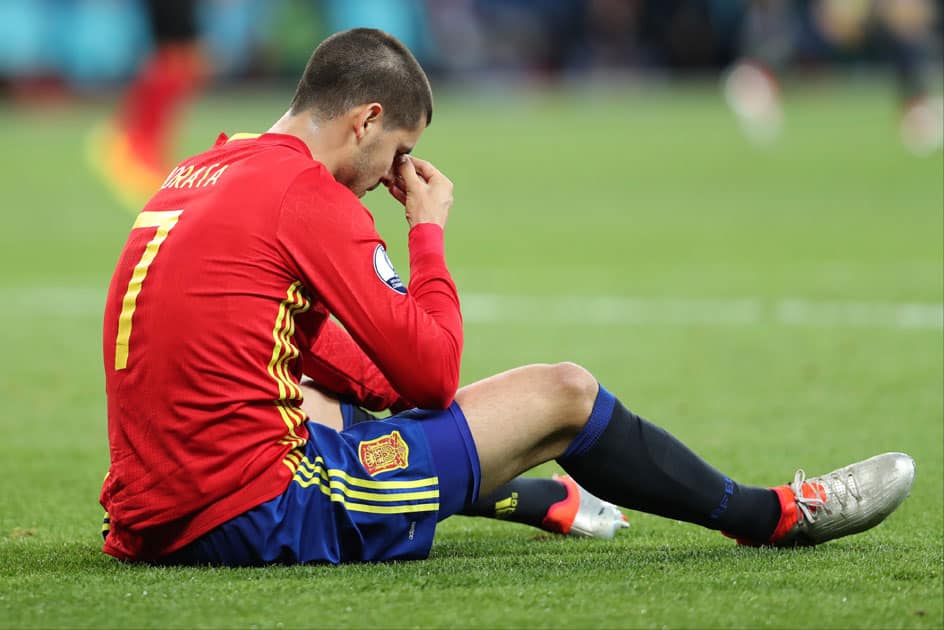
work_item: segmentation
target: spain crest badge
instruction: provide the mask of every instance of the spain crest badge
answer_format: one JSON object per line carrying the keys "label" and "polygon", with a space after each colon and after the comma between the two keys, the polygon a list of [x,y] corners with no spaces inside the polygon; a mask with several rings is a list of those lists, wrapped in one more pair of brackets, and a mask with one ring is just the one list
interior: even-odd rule
{"label": "spain crest badge", "polygon": [[409,447],[398,431],[394,430],[393,432],[375,439],[360,442],[358,450],[360,460],[365,469],[371,476],[380,473],[398,469],[404,469],[408,467]]}

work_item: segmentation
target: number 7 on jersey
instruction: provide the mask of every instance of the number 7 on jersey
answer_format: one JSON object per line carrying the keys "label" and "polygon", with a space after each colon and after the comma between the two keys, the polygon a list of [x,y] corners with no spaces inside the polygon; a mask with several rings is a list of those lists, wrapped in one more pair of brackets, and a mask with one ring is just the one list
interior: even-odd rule
{"label": "number 7 on jersey", "polygon": [[129,348],[129,342],[132,330],[132,320],[136,305],[137,299],[150,266],[156,257],[161,246],[177,222],[182,210],[172,211],[146,211],[139,214],[131,229],[157,228],[154,236],[147,244],[139,261],[135,266],[122,301],[122,306],[118,322],[115,357],[115,370],[121,370],[127,367]]}

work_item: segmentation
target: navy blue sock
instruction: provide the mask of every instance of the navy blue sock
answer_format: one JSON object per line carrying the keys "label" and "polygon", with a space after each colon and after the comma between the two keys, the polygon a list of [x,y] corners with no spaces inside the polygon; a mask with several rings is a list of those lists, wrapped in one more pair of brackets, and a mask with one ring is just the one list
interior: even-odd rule
{"label": "navy blue sock", "polygon": [[567,488],[561,483],[549,478],[537,478],[517,477],[487,496],[478,498],[474,503],[466,507],[461,514],[469,516],[479,516],[512,521],[537,527],[541,527],[549,509],[552,505],[567,498]]}
{"label": "navy blue sock", "polygon": [[623,507],[697,524],[753,541],[766,542],[776,527],[780,514],[780,505],[775,493],[769,489],[738,484],[709,465],[668,432],[629,411],[611,394],[601,386],[588,422],[558,462],[576,481],[593,494]]}

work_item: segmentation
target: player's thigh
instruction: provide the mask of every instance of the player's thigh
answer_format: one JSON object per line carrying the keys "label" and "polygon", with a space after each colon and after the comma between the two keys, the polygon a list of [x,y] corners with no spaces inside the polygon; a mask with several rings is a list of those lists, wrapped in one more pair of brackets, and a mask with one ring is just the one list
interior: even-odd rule
{"label": "player's thigh", "polygon": [[331,396],[316,388],[312,380],[303,380],[300,384],[303,395],[303,401],[301,407],[310,420],[329,427],[338,431],[342,430],[344,424],[341,404],[338,399]]}
{"label": "player's thigh", "polygon": [[557,457],[563,453],[589,417],[599,386],[594,377],[586,369],[571,363],[531,365],[510,370],[474,383],[459,390],[456,400],[466,419],[480,460],[481,472],[480,495],[485,495],[526,470]]}

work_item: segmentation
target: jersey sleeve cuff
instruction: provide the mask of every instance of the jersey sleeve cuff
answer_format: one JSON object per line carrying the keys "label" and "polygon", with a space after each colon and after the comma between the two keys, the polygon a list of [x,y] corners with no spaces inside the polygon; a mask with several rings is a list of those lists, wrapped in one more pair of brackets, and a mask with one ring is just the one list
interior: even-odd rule
{"label": "jersey sleeve cuff", "polygon": [[412,258],[416,259],[424,257],[431,254],[443,258],[445,257],[444,250],[444,232],[442,227],[433,223],[420,223],[411,228],[409,235],[409,250]]}

